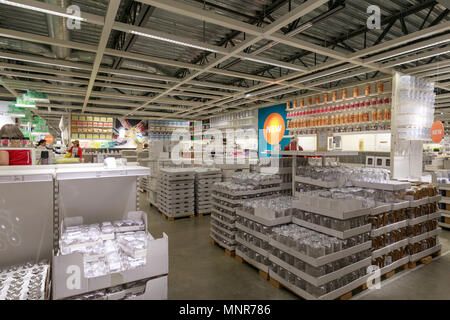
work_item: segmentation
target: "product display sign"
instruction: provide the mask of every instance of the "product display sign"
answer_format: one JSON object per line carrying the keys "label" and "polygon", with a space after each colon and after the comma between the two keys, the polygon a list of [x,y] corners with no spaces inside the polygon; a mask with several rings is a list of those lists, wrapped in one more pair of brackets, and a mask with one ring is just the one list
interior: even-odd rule
{"label": "product display sign", "polygon": [[288,138],[284,138],[288,132],[286,129],[286,115],[285,104],[281,104],[270,107],[264,108],[258,110],[258,143],[259,147],[258,148],[260,157],[268,157],[267,151],[282,150],[289,143],[290,139]]}
{"label": "product display sign", "polygon": [[431,138],[434,143],[440,143],[442,140],[444,136],[444,128],[442,122],[438,121],[437,121],[435,122],[434,122],[431,128]]}
{"label": "product display sign", "polygon": [[54,142],[54,137],[51,135],[49,134],[45,136],[44,139],[45,140],[47,144],[50,144]]}

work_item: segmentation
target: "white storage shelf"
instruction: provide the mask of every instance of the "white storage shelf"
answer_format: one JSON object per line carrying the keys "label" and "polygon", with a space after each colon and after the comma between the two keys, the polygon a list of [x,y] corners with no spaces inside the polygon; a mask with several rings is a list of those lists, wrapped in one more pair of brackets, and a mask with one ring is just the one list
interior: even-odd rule
{"label": "white storage shelf", "polygon": [[138,176],[146,176],[150,175],[150,169],[146,167],[134,166],[127,166],[111,169],[104,168],[102,164],[102,166],[87,167],[81,165],[78,167],[72,167],[56,168],[56,178],[58,181],[65,180],[83,179],[98,178],[115,177]]}

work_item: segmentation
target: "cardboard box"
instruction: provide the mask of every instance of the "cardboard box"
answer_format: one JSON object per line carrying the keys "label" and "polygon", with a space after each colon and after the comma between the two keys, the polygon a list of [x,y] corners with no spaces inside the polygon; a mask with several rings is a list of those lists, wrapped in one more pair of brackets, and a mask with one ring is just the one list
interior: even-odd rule
{"label": "cardboard box", "polygon": [[[150,234],[148,235],[147,250],[146,257],[147,261],[146,265],[138,268],[93,278],[84,278],[84,269],[83,256],[80,252],[68,255],[54,255],[53,260],[52,279],[53,299],[61,299],[82,294],[93,291],[111,287],[130,282],[169,274],[168,273],[168,236],[163,232],[163,237],[155,240]],[[79,225],[83,224],[83,217],[64,218],[61,224],[61,233],[65,226]],[[143,219],[147,227],[147,215],[143,212],[130,212],[124,215],[124,219]]]}

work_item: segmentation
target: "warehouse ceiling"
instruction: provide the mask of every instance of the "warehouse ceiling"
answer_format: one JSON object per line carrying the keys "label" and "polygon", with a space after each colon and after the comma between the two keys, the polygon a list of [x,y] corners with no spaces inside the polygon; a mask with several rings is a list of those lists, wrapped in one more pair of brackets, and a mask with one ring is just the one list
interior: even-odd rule
{"label": "warehouse ceiling", "polygon": [[[450,13],[448,1],[410,0],[333,0],[207,0],[140,0],[71,0],[0,0],[0,100],[12,100],[30,88],[49,94],[50,103],[40,103],[37,112],[46,118],[54,118],[69,112],[146,119],[203,119],[222,113],[262,107],[286,102],[302,95],[329,92],[344,85],[389,77],[395,71],[426,77],[436,82],[438,98],[437,115],[443,119],[450,119]],[[377,5],[381,10],[381,28],[373,30],[367,28],[367,7]],[[81,13],[79,28],[67,29],[66,24],[73,13],[65,10],[71,5],[79,6]]]}

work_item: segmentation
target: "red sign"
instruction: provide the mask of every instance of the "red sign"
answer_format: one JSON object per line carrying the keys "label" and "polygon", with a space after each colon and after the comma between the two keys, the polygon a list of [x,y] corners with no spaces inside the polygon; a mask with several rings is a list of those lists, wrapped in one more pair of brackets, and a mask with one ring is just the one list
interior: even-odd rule
{"label": "red sign", "polygon": [[440,143],[442,140],[444,136],[444,129],[443,124],[439,121],[435,121],[437,122],[434,122],[431,128],[431,138],[434,143]]}

